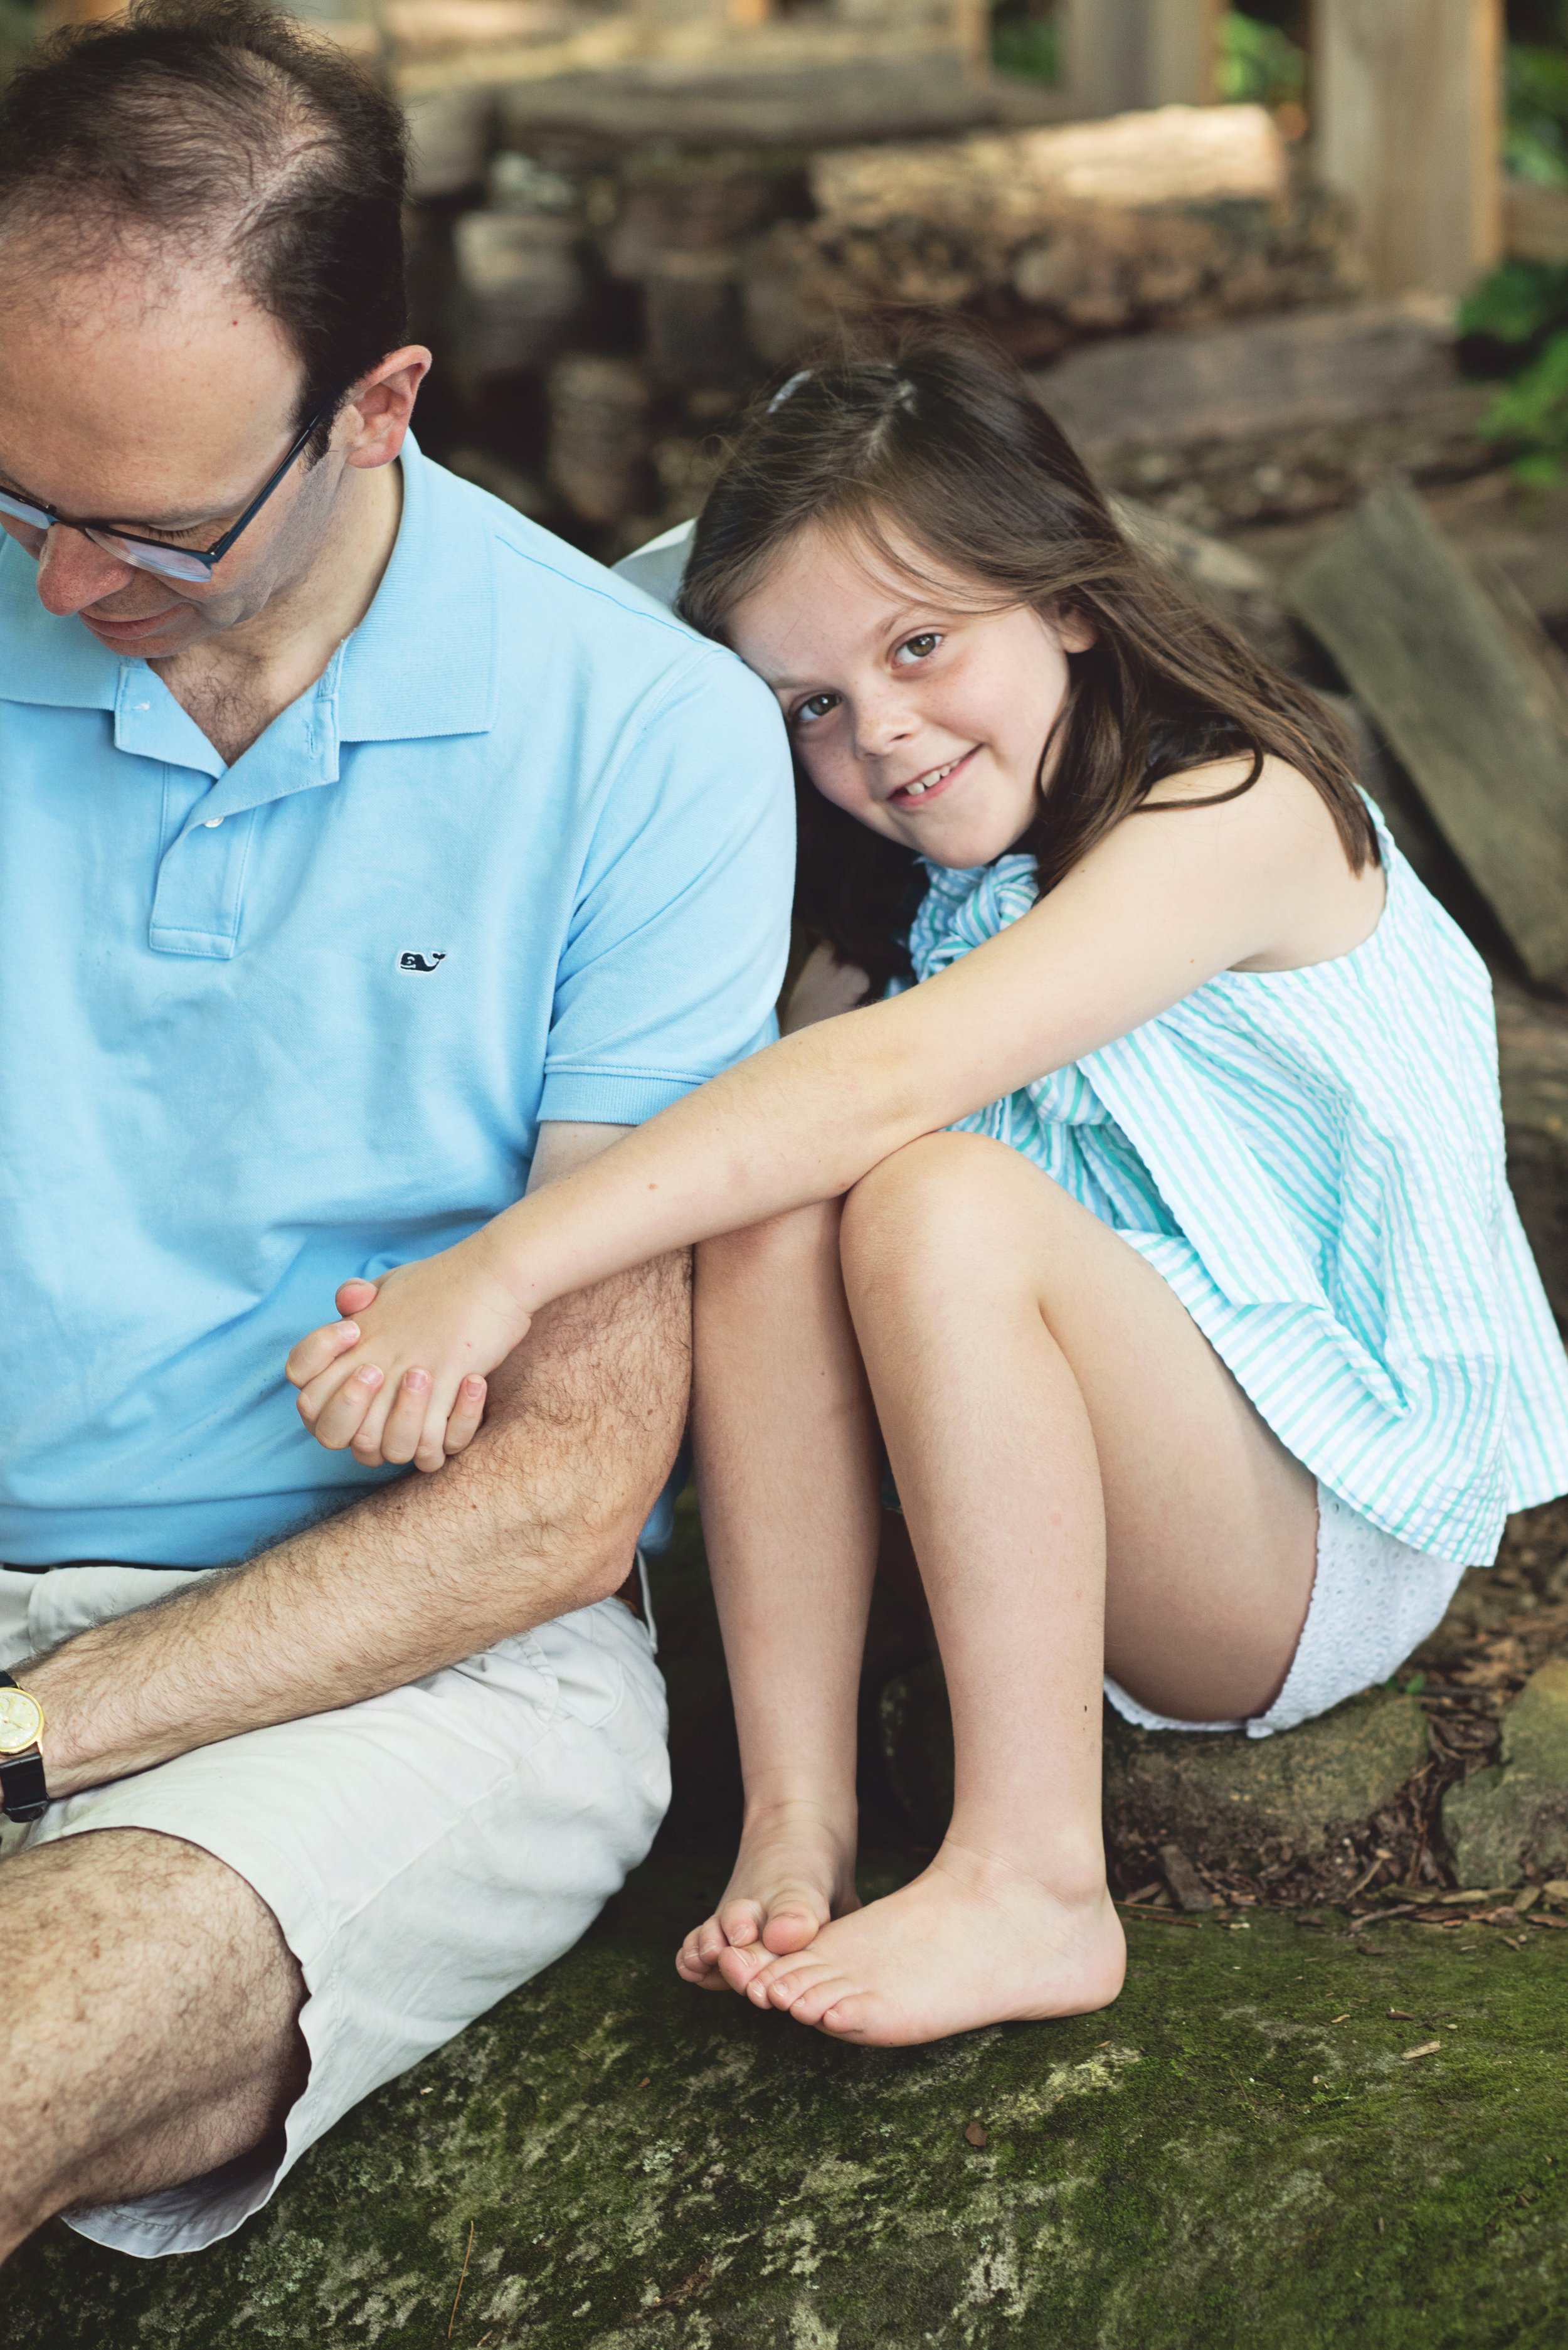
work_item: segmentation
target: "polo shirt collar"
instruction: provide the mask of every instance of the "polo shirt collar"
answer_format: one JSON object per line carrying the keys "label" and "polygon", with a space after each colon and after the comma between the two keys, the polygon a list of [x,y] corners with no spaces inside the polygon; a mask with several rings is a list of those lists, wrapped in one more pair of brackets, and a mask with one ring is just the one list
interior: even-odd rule
{"label": "polo shirt collar", "polygon": [[400,740],[487,732],[494,723],[497,662],[493,536],[483,497],[423,456],[410,433],[402,458],[403,505],[397,542],[371,608],[346,645],[337,696],[337,732],[344,743]]}
{"label": "polo shirt collar", "polygon": [[[497,661],[493,539],[482,499],[423,457],[410,433],[401,458],[403,504],[397,541],[369,611],[305,697],[334,739],[313,782],[335,778],[337,743],[389,741],[486,732],[493,723]],[[117,747],[219,775],[222,761],[146,662],[114,655],[76,619],[62,620],[46,612],[36,593],[34,564],[20,547],[7,538],[0,546],[0,698],[42,706],[113,711]]]}

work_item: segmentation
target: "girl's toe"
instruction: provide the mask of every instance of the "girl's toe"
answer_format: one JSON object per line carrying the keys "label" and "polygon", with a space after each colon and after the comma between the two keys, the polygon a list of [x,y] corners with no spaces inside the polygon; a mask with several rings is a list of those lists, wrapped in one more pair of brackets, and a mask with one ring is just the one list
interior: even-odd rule
{"label": "girl's toe", "polygon": [[739,1993],[749,1991],[757,1975],[768,1963],[768,1954],[758,1946],[740,1949],[726,1945],[717,1955],[715,1963],[718,1971],[729,1987]]}
{"label": "girl's toe", "polygon": [[774,1970],[766,1980],[767,1994],[771,2004],[783,2011],[790,2011],[820,1978],[820,1970],[816,1969],[792,1967]]}
{"label": "girl's toe", "polygon": [[695,1934],[688,1937],[677,1952],[675,1964],[678,1973],[687,1983],[701,1985],[712,1974],[711,1963],[704,1955]]}
{"label": "girl's toe", "polygon": [[815,1940],[825,1921],[814,1909],[802,1903],[785,1903],[771,1910],[762,1932],[762,1939],[770,1952],[776,1956],[789,1956],[805,1950]]}
{"label": "girl's toe", "polygon": [[865,1995],[853,1994],[830,1996],[822,2003],[820,2012],[813,2020],[819,2030],[833,2036],[854,2040],[863,2039],[870,2029],[872,2002]]}
{"label": "girl's toe", "polygon": [[749,1900],[737,1900],[724,1905],[716,1915],[717,1929],[724,1943],[733,1948],[744,1948],[756,1944],[760,1938],[763,1923],[763,1912],[760,1903]]}
{"label": "girl's toe", "polygon": [[845,1997],[842,1981],[825,1979],[810,1984],[787,2005],[793,2019],[804,2024],[815,2026],[820,2022],[825,2014]]}

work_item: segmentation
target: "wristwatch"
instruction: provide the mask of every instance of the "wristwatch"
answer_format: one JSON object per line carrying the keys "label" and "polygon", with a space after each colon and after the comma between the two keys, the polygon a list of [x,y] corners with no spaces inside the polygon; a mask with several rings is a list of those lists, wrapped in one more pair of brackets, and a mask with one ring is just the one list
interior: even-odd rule
{"label": "wristwatch", "polygon": [[0,1670],[0,1812],[14,1821],[29,1822],[42,1816],[49,1803],[39,1740],[45,1722],[44,1710],[36,1700],[20,1688],[9,1674]]}

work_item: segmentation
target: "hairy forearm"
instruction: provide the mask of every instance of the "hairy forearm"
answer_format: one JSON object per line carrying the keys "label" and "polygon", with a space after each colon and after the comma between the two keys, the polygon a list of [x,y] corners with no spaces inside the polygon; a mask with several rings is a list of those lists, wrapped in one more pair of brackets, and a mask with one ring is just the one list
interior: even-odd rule
{"label": "hairy forearm", "polygon": [[239,1567],[203,1580],[188,1592],[78,1637],[21,1675],[47,1712],[46,1761],[52,1793],[62,1795],[243,1731],[362,1700],[616,1590],[629,1568],[637,1534],[679,1448],[689,1381],[690,1321],[686,1259],[668,1257],[553,1308],[493,1382],[490,1419],[469,1451],[433,1478],[404,1478]]}

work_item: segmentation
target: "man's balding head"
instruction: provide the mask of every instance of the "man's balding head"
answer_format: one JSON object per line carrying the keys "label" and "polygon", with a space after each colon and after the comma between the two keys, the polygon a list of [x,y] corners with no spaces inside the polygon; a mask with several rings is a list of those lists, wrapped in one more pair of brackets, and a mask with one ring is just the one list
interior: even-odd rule
{"label": "man's balding head", "polygon": [[227,278],[274,321],[300,364],[298,422],[336,400],[404,340],[406,326],[401,224],[407,141],[400,110],[338,47],[254,0],[140,0],[128,17],[57,35],[11,82],[0,101],[0,263],[36,300],[55,286],[62,298],[107,268],[122,279],[128,260],[144,273],[151,300],[192,271]]}

